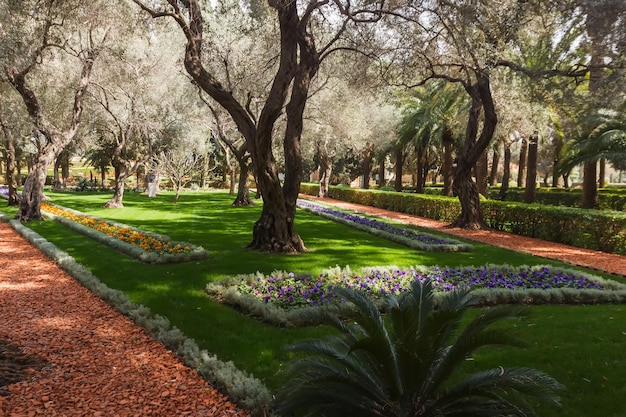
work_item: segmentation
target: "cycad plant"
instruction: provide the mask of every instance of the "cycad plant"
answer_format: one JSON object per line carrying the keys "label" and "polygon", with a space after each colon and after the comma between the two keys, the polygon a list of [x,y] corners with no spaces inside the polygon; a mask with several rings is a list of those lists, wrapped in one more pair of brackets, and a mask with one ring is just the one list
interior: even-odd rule
{"label": "cycad plant", "polygon": [[523,345],[510,332],[492,326],[504,319],[525,317],[524,309],[506,306],[485,309],[465,326],[462,319],[472,303],[469,290],[460,290],[435,296],[430,282],[421,283],[416,280],[409,291],[388,300],[388,316],[383,316],[373,301],[362,293],[348,289],[340,290],[342,296],[356,307],[349,321],[343,321],[327,311],[320,309],[318,318],[338,329],[338,335],[296,343],[288,347],[298,355],[288,365],[284,387],[277,394],[275,405],[279,415],[314,416],[530,416],[535,415],[528,399],[535,398],[559,404],[557,392],[564,387],[548,375],[532,368],[501,368],[489,369],[467,376],[459,372],[463,364],[477,349],[490,345]]}

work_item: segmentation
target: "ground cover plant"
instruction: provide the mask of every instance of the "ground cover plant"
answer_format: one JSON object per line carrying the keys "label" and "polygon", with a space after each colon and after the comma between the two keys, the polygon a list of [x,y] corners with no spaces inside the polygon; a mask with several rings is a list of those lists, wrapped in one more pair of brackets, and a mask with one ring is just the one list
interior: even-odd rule
{"label": "ground cover plant", "polygon": [[380,219],[374,219],[360,214],[350,213],[323,205],[302,199],[297,200],[298,207],[321,216],[382,237],[407,246],[413,248],[428,251],[442,251],[446,252],[467,251],[473,250],[473,246],[467,243],[461,242],[455,239],[442,237],[427,233],[418,231],[409,227],[403,227],[399,225],[394,225]]}
{"label": "ground cover plant", "polygon": [[[269,274],[275,270],[318,273],[329,267],[349,265],[355,269],[376,265],[395,265],[402,267],[413,265],[446,265],[450,267],[504,263],[514,266],[544,264],[563,267],[563,264],[477,243],[473,252],[447,253],[412,251],[403,246],[304,212],[297,213],[296,226],[309,250],[306,254],[295,256],[271,256],[243,249],[250,242],[252,226],[259,216],[260,206],[241,208],[231,207],[233,197],[225,193],[192,193],[176,205],[172,204],[172,194],[159,195],[155,200],[134,192],[125,194],[125,208],[110,210],[102,208],[109,196],[101,193],[48,193],[54,203],[145,230],[166,234],[174,239],[202,246],[212,254],[209,259],[185,263],[156,265],[140,263],[52,221],[28,223],[30,227],[73,257],[107,285],[124,293],[135,303],[145,305],[155,313],[164,316],[187,336],[194,339],[199,346],[261,379],[273,391],[283,382],[277,373],[292,356],[283,346],[308,338],[330,334],[331,330],[323,326],[299,328],[276,327],[259,321],[210,299],[205,293],[206,285],[236,274]],[[548,373],[568,388],[562,395],[563,408],[540,407],[540,414],[571,417],[583,415],[620,416],[624,407],[614,399],[626,397],[626,377],[623,352],[626,347],[626,328],[623,305],[541,305],[529,307],[532,315],[526,321],[513,325],[521,338],[529,342],[529,349],[483,350],[477,352],[474,360],[465,363],[468,372],[503,363],[519,366],[531,366]],[[4,206],[0,208],[12,218],[16,209]],[[475,309],[468,314],[477,314],[483,309]]]}

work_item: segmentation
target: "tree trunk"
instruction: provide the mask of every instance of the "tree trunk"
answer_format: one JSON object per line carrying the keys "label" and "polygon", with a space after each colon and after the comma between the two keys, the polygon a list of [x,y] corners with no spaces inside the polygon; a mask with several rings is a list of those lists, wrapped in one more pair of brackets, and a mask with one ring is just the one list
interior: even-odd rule
{"label": "tree trunk", "polygon": [[599,162],[599,174],[598,187],[603,189],[606,185],[606,178],[605,180],[606,172],[606,159],[602,158]]}
{"label": "tree trunk", "polygon": [[[229,171],[228,176],[224,175],[224,179],[228,178],[229,190],[229,195],[234,195],[237,188],[237,175],[238,171],[237,167],[233,166],[227,165],[227,167]],[[239,181],[241,181],[241,175],[239,175]],[[239,172],[241,171],[239,168]]]}
{"label": "tree trunk", "polygon": [[416,189],[416,193],[424,193],[425,181],[424,174],[425,158],[424,153],[424,149],[420,146],[416,146],[416,178],[415,183]]}
{"label": "tree trunk", "polygon": [[533,203],[536,198],[536,190],[537,168],[538,142],[538,137],[536,132],[534,135],[529,138],[527,171],[524,198],[524,203]]}
{"label": "tree trunk", "polygon": [[53,173],[53,190],[57,191],[61,190],[62,186],[59,174],[59,170],[61,166],[61,162],[62,154],[54,160]]}
{"label": "tree trunk", "polygon": [[125,136],[122,131],[117,139],[117,144],[114,150],[112,158],[112,164],[114,168],[115,182],[114,194],[112,198],[104,204],[104,208],[123,208],[123,198],[125,186],[125,181],[129,175],[128,163],[122,158],[122,151],[124,150],[126,141]]}
{"label": "tree trunk", "polygon": [[240,170],[237,196],[235,200],[231,205],[241,207],[244,206],[253,206],[256,204],[250,199],[249,182],[249,166],[246,161],[240,161],[239,164]]}
{"label": "tree trunk", "polygon": [[[181,13],[186,13],[186,19],[172,16],[185,34],[186,42],[184,66],[198,87],[208,94],[228,112],[245,140],[254,165],[254,173],[257,183],[257,190],[261,193],[264,203],[260,219],[256,223],[253,230],[253,240],[247,247],[261,251],[287,253],[305,252],[306,248],[295,230],[296,201],[300,187],[302,166],[300,144],[302,129],[302,117],[308,94],[311,80],[319,69],[319,56],[311,36],[308,32],[310,13],[300,19],[296,2],[289,0],[272,0],[269,5],[277,14],[280,31],[280,51],[277,69],[258,119],[254,120],[244,106],[203,66],[203,34],[204,24],[200,2],[196,0],[185,0]],[[276,122],[282,113],[286,113],[286,126],[283,142],[285,158],[285,181],[281,187],[273,151],[273,133]],[[149,8],[142,1],[134,1],[154,17],[164,16],[161,12]],[[292,95],[285,108],[290,90]]]}
{"label": "tree trunk", "polygon": [[8,206],[15,206],[19,204],[18,191],[18,183],[16,179],[16,155],[15,140],[13,134],[4,118],[3,113],[2,103],[0,103],[0,126],[3,132],[4,140],[5,152],[4,152],[6,164],[5,178],[8,189]]}
{"label": "tree trunk", "polygon": [[36,162],[25,181],[21,198],[19,202],[19,211],[16,216],[17,219],[23,222],[43,219],[40,208],[44,196],[43,192],[48,168],[54,160],[54,153],[50,151],[47,153],[38,155]]}
{"label": "tree trunk", "polygon": [[580,207],[590,209],[599,208],[598,199],[597,176],[597,162],[586,162],[583,167],[582,203]]}
{"label": "tree trunk", "polygon": [[38,220],[42,218],[40,209],[46,177],[46,172],[51,163],[56,159],[67,145],[74,139],[79,127],[83,110],[83,100],[88,88],[93,66],[98,53],[95,49],[88,49],[83,59],[80,80],[74,94],[74,100],[69,128],[62,134],[56,130],[53,126],[46,122],[37,96],[27,83],[26,76],[33,67],[33,64],[20,72],[16,69],[7,72],[8,80],[20,95],[37,133],[38,138],[45,137],[46,144],[38,143],[38,152],[35,158],[35,165],[29,174],[25,183],[16,218],[24,222],[32,220]]}
{"label": "tree trunk", "polygon": [[317,146],[317,152],[319,164],[320,177],[319,182],[319,187],[318,196],[323,198],[328,196],[330,180],[332,174],[333,158],[329,154],[326,141],[318,141]]}
{"label": "tree trunk", "polygon": [[506,198],[506,194],[509,188],[510,176],[510,168],[512,156],[510,147],[509,143],[504,143],[504,158],[503,165],[504,163],[503,172],[503,176],[500,190],[499,191],[499,199],[504,201]]}
{"label": "tree trunk", "polygon": [[[311,81],[319,68],[319,56],[315,47],[313,38],[306,30],[306,25],[302,25],[299,18],[296,3],[291,1],[269,3],[277,9],[281,30],[281,63],[265,107],[259,119],[257,140],[254,147],[253,160],[256,164],[256,170],[264,203],[261,218],[256,222],[253,232],[253,240],[247,247],[257,250],[278,253],[299,253],[308,251],[295,229],[296,202],[300,189],[302,170],[301,137],[303,126],[303,116]],[[280,113],[284,98],[277,102],[272,102],[272,90],[276,91],[275,99],[286,93],[291,82],[293,76],[290,99],[285,109],[286,117],[286,125],[283,142],[283,147],[285,158],[285,181],[281,188],[272,151],[272,128]],[[298,45],[293,44],[294,36]],[[283,78],[281,69],[285,71]]]}
{"label": "tree trunk", "polygon": [[67,185],[67,180],[69,179],[70,173],[70,161],[69,152],[64,152],[63,155],[61,163],[61,174],[62,186],[64,189]]}
{"label": "tree trunk", "polygon": [[123,199],[125,188],[125,182],[129,175],[129,171],[127,166],[123,164],[115,165],[115,188],[113,197],[108,201],[104,204],[104,208],[123,208]]}
{"label": "tree trunk", "polygon": [[[474,85],[466,86],[466,90],[472,99],[467,125],[465,141],[458,159],[458,165],[454,180],[454,189],[459,198],[461,206],[461,215],[449,226],[469,229],[479,229],[486,228],[477,188],[471,177],[472,169],[477,161],[487,148],[493,136],[497,122],[497,118],[491,93],[488,75],[480,75]],[[477,140],[481,111],[484,112],[481,135]]]}
{"label": "tree trunk", "polygon": [[373,163],[373,145],[367,145],[364,153],[363,172],[363,189],[370,189],[371,174]]}
{"label": "tree trunk", "polygon": [[332,166],[329,164],[324,167],[320,166],[320,175],[318,196],[323,198],[328,196],[329,189],[330,179],[332,172]]}
{"label": "tree trunk", "polygon": [[103,165],[103,166],[100,167],[101,183],[102,188],[104,188],[106,185],[106,177],[107,167]]}
{"label": "tree trunk", "polygon": [[486,148],[477,161],[475,165],[476,178],[477,188],[478,192],[484,196],[485,198],[489,198],[488,177],[488,157]]}
{"label": "tree trunk", "polygon": [[496,145],[493,150],[492,160],[489,178],[489,186],[497,186],[498,181],[498,175],[500,155],[499,145]]}
{"label": "tree trunk", "polygon": [[557,167],[560,161],[563,150],[564,144],[563,138],[557,134],[553,141],[554,151],[553,155],[552,176],[552,187],[556,188],[560,186],[560,178],[557,172]]}
{"label": "tree trunk", "polygon": [[381,188],[385,186],[386,184],[385,173],[386,175],[386,169],[385,165],[386,159],[386,155],[384,154],[380,156],[378,163],[379,163],[378,170],[378,187]]}
{"label": "tree trunk", "polygon": [[453,150],[454,142],[453,133],[450,128],[446,128],[444,132],[442,140],[444,147],[444,156],[443,167],[442,171],[444,187],[443,194],[446,196],[453,197],[454,165]]}
{"label": "tree trunk", "polygon": [[403,171],[404,155],[402,149],[398,149],[396,152],[395,165],[395,182],[394,187],[397,192],[402,192],[403,186],[402,179]]}
{"label": "tree trunk", "polygon": [[18,187],[23,185],[22,176],[22,170],[23,154],[21,149],[17,148],[15,151],[16,159],[15,157],[16,171],[16,182]]}
{"label": "tree trunk", "polygon": [[[618,15],[615,13],[614,6],[608,3],[596,5],[592,2],[585,5],[584,9],[587,14],[586,27],[587,33],[590,39],[590,59],[589,82],[588,91],[593,111],[596,111],[601,106],[599,94],[602,85],[603,79],[606,75],[604,65],[605,58],[607,51],[607,40],[610,28],[615,21]],[[583,177],[582,208],[592,209],[599,207],[598,200],[598,181],[597,162],[586,162],[583,167]]]}
{"label": "tree trunk", "polygon": [[528,141],[524,136],[520,145],[520,149],[519,166],[517,180],[517,187],[524,187],[524,175],[526,167],[527,152],[528,146]]}

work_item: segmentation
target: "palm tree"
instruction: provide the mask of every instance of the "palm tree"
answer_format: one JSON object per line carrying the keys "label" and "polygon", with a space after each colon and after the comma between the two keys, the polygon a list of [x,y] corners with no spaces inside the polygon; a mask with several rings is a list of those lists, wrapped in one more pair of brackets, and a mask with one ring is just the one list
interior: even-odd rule
{"label": "palm tree", "polygon": [[626,114],[622,113],[621,116],[607,119],[593,130],[588,136],[581,138],[572,144],[567,154],[560,164],[559,169],[560,172],[567,172],[576,166],[582,163],[594,163],[602,159],[605,159],[610,162],[621,162],[626,160]]}
{"label": "palm tree", "polygon": [[460,115],[468,106],[465,93],[456,85],[447,83],[437,82],[431,84],[423,91],[417,91],[405,104],[403,115],[398,131],[398,146],[403,149],[409,144],[414,144],[418,161],[418,192],[424,185],[426,170],[429,165],[426,159],[429,149],[444,149],[444,155],[442,171],[444,179],[444,194],[452,196],[453,159],[452,155],[455,143],[455,130],[459,129]]}
{"label": "palm tree", "polygon": [[556,392],[564,388],[557,381],[542,372],[529,368],[495,368],[464,376],[457,372],[474,351],[488,345],[522,346],[522,342],[505,330],[492,328],[493,324],[505,319],[524,317],[524,310],[510,305],[486,309],[462,329],[461,320],[473,301],[468,290],[453,291],[437,298],[429,281],[422,284],[416,279],[409,291],[388,300],[388,317],[384,319],[374,302],[364,293],[349,289],[340,289],[340,295],[355,305],[355,310],[349,321],[342,321],[327,310],[320,310],[317,314],[341,333],[327,338],[304,341],[290,346],[289,350],[299,353],[288,365],[285,386],[277,393],[276,408],[280,415],[326,416],[503,416],[535,416],[525,397],[531,397],[559,404]]}

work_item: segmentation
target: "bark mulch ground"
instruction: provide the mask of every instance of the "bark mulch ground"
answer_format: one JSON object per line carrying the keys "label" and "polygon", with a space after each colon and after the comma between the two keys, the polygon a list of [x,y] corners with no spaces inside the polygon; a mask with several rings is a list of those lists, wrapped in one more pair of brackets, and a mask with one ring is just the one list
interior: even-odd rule
{"label": "bark mulch ground", "polygon": [[[240,409],[193,371],[182,364],[175,356],[133,323],[88,291],[14,231],[7,223],[0,222],[0,417],[45,416],[247,416],[249,412]],[[460,237],[596,269],[622,277],[626,276],[626,257],[572,247],[495,231],[473,231],[447,228],[444,223],[360,205],[302,196],[364,213],[376,215]]]}
{"label": "bark mulch ground", "polygon": [[13,230],[7,223],[0,223],[0,417],[43,416],[134,416],[248,416],[249,412],[239,409],[225,396],[208,384],[199,374],[182,364],[172,353],[137,326],[87,290]]}

